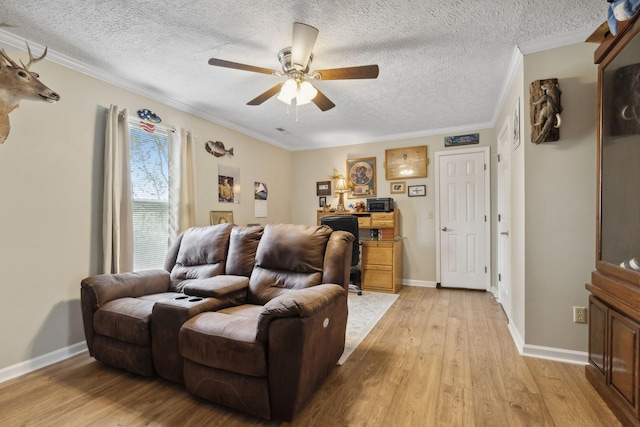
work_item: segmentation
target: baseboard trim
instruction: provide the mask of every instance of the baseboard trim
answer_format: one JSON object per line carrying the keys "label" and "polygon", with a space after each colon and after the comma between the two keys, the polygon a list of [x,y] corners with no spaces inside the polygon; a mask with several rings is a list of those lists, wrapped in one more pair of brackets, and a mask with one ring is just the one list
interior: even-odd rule
{"label": "baseboard trim", "polygon": [[574,364],[584,365],[588,364],[588,352],[583,352],[558,348],[526,344],[525,344],[517,329],[509,321],[508,328],[520,355],[530,357],[556,361]]}
{"label": "baseboard trim", "polygon": [[406,286],[426,287],[431,288],[436,288],[436,282],[428,281],[423,281],[407,279],[403,279],[403,285]]}
{"label": "baseboard trim", "polygon": [[4,382],[25,374],[29,373],[79,354],[88,350],[86,343],[84,341],[69,346],[23,362],[1,369],[0,370],[0,383]]}
{"label": "baseboard trim", "polygon": [[589,353],[565,349],[525,344],[525,345],[521,352],[522,355],[532,357],[580,365],[584,365],[588,364],[588,354]]}

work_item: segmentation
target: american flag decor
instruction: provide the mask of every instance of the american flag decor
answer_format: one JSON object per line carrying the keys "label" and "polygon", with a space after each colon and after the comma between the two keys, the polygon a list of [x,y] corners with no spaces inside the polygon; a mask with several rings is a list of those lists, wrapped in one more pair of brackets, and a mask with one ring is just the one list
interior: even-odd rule
{"label": "american flag decor", "polygon": [[153,133],[155,129],[155,125],[152,124],[145,121],[140,121],[140,125],[141,129],[147,132],[152,133]]}

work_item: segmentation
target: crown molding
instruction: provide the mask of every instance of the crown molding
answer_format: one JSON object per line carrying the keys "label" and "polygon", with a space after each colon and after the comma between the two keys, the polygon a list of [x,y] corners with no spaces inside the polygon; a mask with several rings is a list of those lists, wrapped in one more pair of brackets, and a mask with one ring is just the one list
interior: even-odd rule
{"label": "crown molding", "polygon": [[[140,87],[127,80],[76,60],[68,56],[52,50],[48,51],[47,60],[58,64],[126,90],[213,123],[238,132],[245,135],[289,151],[300,151],[370,143],[415,138],[464,132],[495,127],[496,121],[503,106],[509,89],[523,60],[523,55],[582,42],[590,35],[591,31],[580,31],[520,44],[514,48],[511,60],[505,76],[503,85],[498,98],[491,122],[479,123],[455,127],[386,135],[369,139],[363,138],[350,138],[325,144],[321,143],[308,145],[303,148],[284,143],[264,134],[246,128],[235,123],[224,120],[157,92]],[[25,50],[25,42],[39,50],[44,50],[45,46],[31,42],[0,28],[0,45],[21,50]]]}
{"label": "crown molding", "polygon": [[591,30],[583,30],[581,31],[577,31],[537,40],[523,43],[517,45],[520,50],[524,55],[561,47],[578,43],[584,43],[586,39],[590,36],[593,31]]}
{"label": "crown molding", "polygon": [[[136,85],[129,81],[113,74],[108,73],[98,68],[83,63],[73,58],[50,49],[47,55],[47,60],[79,72],[107,83],[129,91],[176,109],[259,140],[284,149],[289,150],[290,148],[279,141],[264,135],[245,128],[235,123],[222,120],[203,111],[154,91],[149,90]],[[16,36],[4,30],[0,29],[0,44],[9,47],[24,51],[26,46],[26,41],[33,50],[44,50],[45,46],[32,42]]]}

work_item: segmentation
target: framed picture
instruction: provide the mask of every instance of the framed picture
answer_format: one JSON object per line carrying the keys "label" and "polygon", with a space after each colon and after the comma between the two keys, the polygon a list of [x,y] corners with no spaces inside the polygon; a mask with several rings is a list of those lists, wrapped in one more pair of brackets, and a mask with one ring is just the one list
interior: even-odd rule
{"label": "framed picture", "polygon": [[367,158],[351,159],[346,161],[347,175],[347,187],[351,190],[348,194],[348,198],[376,197],[376,158],[374,157]]}
{"label": "framed picture", "polygon": [[321,182],[316,182],[316,188],[317,196],[327,196],[331,195],[331,181],[319,181]]}
{"label": "framed picture", "polygon": [[319,207],[322,208],[326,205],[326,196],[321,196],[323,197],[319,197]]}
{"label": "framed picture", "polygon": [[422,178],[427,177],[427,167],[428,163],[427,152],[427,145],[419,146],[390,149],[385,150],[385,179],[390,180],[412,178]]}
{"label": "framed picture", "polygon": [[405,186],[406,188],[405,182],[391,182],[390,185],[390,193],[393,194],[401,194],[405,193]]}
{"label": "framed picture", "polygon": [[444,137],[444,146],[447,147],[475,144],[479,144],[479,132],[474,134],[460,135],[454,136],[450,136]]}
{"label": "framed picture", "polygon": [[225,223],[234,223],[233,216],[233,211],[210,211],[210,221],[211,225],[215,225]]}
{"label": "framed picture", "polygon": [[414,185],[412,186],[408,186],[408,196],[411,197],[417,197],[426,196],[426,185]]}

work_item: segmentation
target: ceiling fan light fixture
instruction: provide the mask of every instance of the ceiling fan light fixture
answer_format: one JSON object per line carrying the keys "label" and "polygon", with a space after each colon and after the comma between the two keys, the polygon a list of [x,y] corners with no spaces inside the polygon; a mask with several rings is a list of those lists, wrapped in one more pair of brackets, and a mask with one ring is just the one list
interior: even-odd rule
{"label": "ceiling fan light fixture", "polygon": [[316,88],[312,84],[307,81],[302,81],[304,82],[299,83],[299,88],[298,93],[296,98],[297,102],[297,105],[302,105],[310,103],[316,96],[318,92]]}
{"label": "ceiling fan light fixture", "polygon": [[296,97],[298,90],[298,85],[295,79],[289,78],[282,86],[278,99],[286,104],[291,105],[292,99]]}
{"label": "ceiling fan light fixture", "polygon": [[318,92],[316,88],[310,83],[304,80],[300,82],[294,78],[289,78],[282,86],[280,93],[277,98],[281,101],[289,105],[291,105],[294,99],[296,100],[296,105],[304,105],[310,103],[316,96]]}

